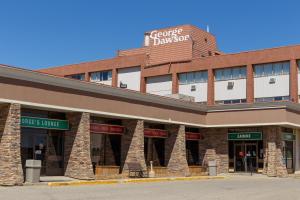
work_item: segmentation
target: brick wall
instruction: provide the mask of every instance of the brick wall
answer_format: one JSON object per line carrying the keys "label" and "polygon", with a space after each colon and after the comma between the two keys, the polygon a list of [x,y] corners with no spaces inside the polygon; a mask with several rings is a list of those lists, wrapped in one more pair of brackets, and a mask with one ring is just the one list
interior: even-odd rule
{"label": "brick wall", "polygon": [[7,105],[0,106],[0,185],[19,185],[23,184],[24,179],[23,177],[23,173],[21,161],[21,155],[20,151],[21,147],[20,145],[21,141],[20,124],[20,104],[11,104]]}

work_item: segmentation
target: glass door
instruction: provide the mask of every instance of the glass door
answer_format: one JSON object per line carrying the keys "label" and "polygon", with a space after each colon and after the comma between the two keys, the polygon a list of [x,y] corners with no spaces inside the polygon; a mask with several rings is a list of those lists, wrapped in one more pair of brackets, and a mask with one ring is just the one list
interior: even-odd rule
{"label": "glass door", "polygon": [[38,134],[34,136],[34,142],[33,140],[34,148],[33,154],[34,152],[33,158],[36,160],[41,160],[42,164],[41,175],[45,175],[46,171],[46,157],[47,139],[47,135],[45,134]]}
{"label": "glass door", "polygon": [[234,160],[235,172],[244,172],[245,168],[245,164],[244,160],[245,156],[245,146],[241,143],[237,143],[235,144],[234,145],[234,153],[235,151]]}
{"label": "glass door", "polygon": [[293,156],[294,158],[293,152],[294,144],[293,146],[293,141],[284,141],[283,150],[283,160],[286,166],[288,173],[293,173],[294,171],[294,167]]}
{"label": "glass door", "polygon": [[256,172],[257,170],[258,159],[257,152],[257,144],[247,144],[246,142],[245,147],[245,157],[246,155],[245,164],[245,171],[248,172]]}
{"label": "glass door", "polygon": [[257,148],[257,143],[252,143],[242,142],[240,143],[235,143],[234,146],[234,151],[235,153],[234,158],[234,162],[235,172],[248,172],[253,171],[251,172],[256,172],[258,167],[258,157],[257,153],[258,149]]}

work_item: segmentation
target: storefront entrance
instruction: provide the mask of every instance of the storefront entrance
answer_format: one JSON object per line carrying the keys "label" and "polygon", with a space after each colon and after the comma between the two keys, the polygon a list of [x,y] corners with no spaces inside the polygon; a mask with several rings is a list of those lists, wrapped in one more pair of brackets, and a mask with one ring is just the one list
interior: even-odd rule
{"label": "storefront entrance", "polygon": [[47,147],[47,131],[43,130],[28,129],[24,129],[22,130],[21,141],[21,146],[22,162],[24,170],[25,168],[25,164],[26,160],[31,159],[37,160],[41,160],[42,164],[41,175],[45,175],[46,173],[46,162],[45,162]]}
{"label": "storefront entrance", "polygon": [[65,113],[58,113],[36,110],[23,109],[21,119],[21,156],[23,171],[26,172],[25,168],[26,160],[41,160],[41,176],[59,176],[64,175],[64,141],[65,131],[69,129],[69,124],[67,120],[65,120]]}
{"label": "storefront entrance", "polygon": [[234,166],[235,172],[256,172],[258,168],[258,157],[257,153],[258,151],[258,147],[257,143],[250,143],[242,142],[240,143],[235,143],[234,146],[235,157],[234,158]]}
{"label": "storefront entrance", "polygon": [[229,161],[229,172],[258,172],[262,171],[263,167],[263,155],[264,157],[263,147],[262,132],[254,131],[231,130],[228,134],[228,139]]}

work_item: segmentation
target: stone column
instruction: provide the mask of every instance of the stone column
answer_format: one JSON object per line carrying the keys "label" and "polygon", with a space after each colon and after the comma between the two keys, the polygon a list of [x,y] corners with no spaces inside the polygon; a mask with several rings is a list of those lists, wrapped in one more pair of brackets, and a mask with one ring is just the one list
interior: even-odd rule
{"label": "stone column", "polygon": [[214,95],[214,74],[213,69],[208,69],[208,81],[207,88],[208,86],[207,91],[207,105],[214,105],[215,101],[214,103],[215,100]]}
{"label": "stone column", "polygon": [[65,132],[65,172],[65,176],[66,176],[78,179],[87,180],[93,179],[95,178],[91,161],[90,150],[90,113],[68,113],[67,118],[70,124],[70,130]]}
{"label": "stone column", "polygon": [[24,182],[22,166],[21,159],[21,131],[20,124],[21,108],[20,104],[10,104],[6,105],[0,106],[0,185],[20,185]]}
{"label": "stone column", "polygon": [[183,125],[166,125],[166,129],[167,129],[169,133],[169,137],[166,139],[165,146],[166,156],[165,156],[168,173],[168,175],[173,176],[188,176],[190,175],[187,161],[186,157],[185,126]]}
{"label": "stone column", "polygon": [[121,167],[123,176],[127,176],[128,174],[128,170],[127,163],[132,162],[139,162],[144,171],[145,170],[147,169],[145,160],[144,151],[144,121],[142,120],[123,120],[123,124],[126,128],[126,133],[122,136],[121,155]]}
{"label": "stone column", "polygon": [[281,129],[280,127],[273,126],[271,127],[264,127],[263,131],[264,135],[265,155],[264,164],[264,168],[263,172],[268,176],[273,177],[287,177],[288,173],[286,167],[283,162],[282,148]]}
{"label": "stone column", "polygon": [[247,76],[246,93],[247,103],[253,103],[254,101],[254,83],[253,66],[250,64],[248,64],[247,67]]}
{"label": "stone column", "polygon": [[228,173],[229,167],[228,145],[227,134],[229,129],[225,128],[211,128],[209,129],[203,130],[204,138],[204,140],[199,142],[201,146],[200,145],[201,151],[203,156],[202,165],[206,167],[208,166],[208,161],[212,161],[215,160],[217,165],[217,173],[219,174],[224,173]]}

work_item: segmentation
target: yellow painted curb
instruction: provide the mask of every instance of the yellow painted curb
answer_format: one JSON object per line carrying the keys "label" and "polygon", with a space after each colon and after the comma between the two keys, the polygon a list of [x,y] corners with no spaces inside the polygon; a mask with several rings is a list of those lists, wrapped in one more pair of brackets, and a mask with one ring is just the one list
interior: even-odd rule
{"label": "yellow painted curb", "polygon": [[64,182],[54,182],[48,183],[48,186],[71,186],[90,185],[99,185],[110,184],[114,184],[139,183],[143,183],[158,182],[177,181],[182,181],[201,180],[205,180],[224,179],[228,177],[222,176],[196,176],[194,177],[172,177],[152,178],[135,179],[131,179],[109,180],[104,180],[88,181],[84,181]]}
{"label": "yellow painted curb", "polygon": [[114,180],[100,180],[98,181],[82,181],[66,182],[54,182],[48,183],[48,186],[72,186],[89,185],[93,185],[110,184],[116,184],[120,181]]}

